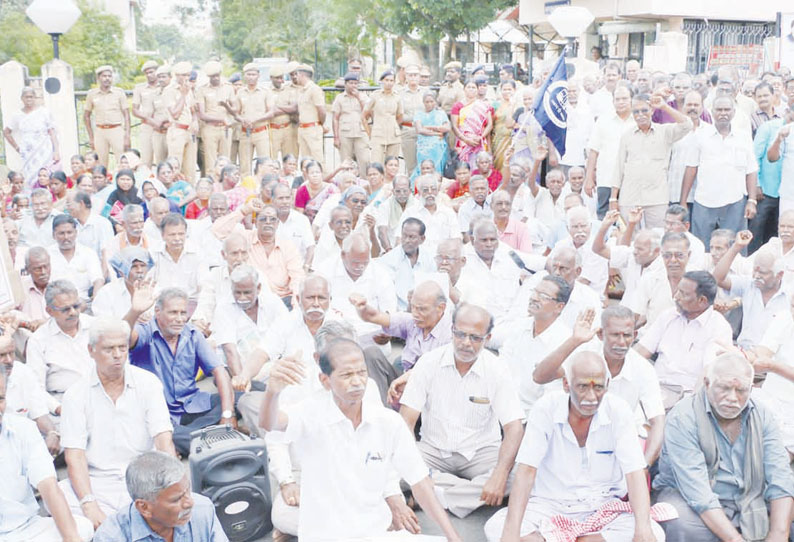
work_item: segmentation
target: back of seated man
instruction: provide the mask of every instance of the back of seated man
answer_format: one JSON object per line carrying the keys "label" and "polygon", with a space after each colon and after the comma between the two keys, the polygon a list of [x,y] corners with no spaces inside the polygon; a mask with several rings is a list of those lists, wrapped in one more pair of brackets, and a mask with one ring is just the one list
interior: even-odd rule
{"label": "back of seated man", "polygon": [[105,317],[95,320],[90,332],[88,350],[95,363],[89,376],[84,377],[69,388],[63,398],[61,430],[66,462],[69,476],[60,485],[74,514],[89,518],[96,529],[110,515],[129,503],[129,497],[124,481],[124,473],[129,462],[139,454],[154,448],[175,455],[172,439],[172,427],[161,384],[152,373],[128,364],[130,326],[121,319]]}
{"label": "back of seated man", "polygon": [[[0,455],[3,459],[0,463],[0,478],[3,484],[3,490],[0,494],[0,538],[5,542],[50,542],[54,540],[62,540],[66,542],[91,541],[93,534],[91,522],[84,518],[74,518],[58,485],[52,458],[34,423],[20,416],[6,411],[7,370],[5,363],[0,363]],[[41,517],[40,508],[33,489],[38,491],[44,505],[51,513],[53,517]]]}
{"label": "back of seated man", "polygon": [[97,531],[93,542],[115,542],[123,540],[181,540],[229,542],[218,519],[212,502],[206,496],[191,492],[190,479],[184,465],[171,455],[157,451],[149,451],[130,461],[125,474],[126,487],[132,502],[107,519]]}
{"label": "back of seated man", "polygon": [[31,335],[27,345],[27,363],[36,375],[38,384],[48,395],[48,407],[51,413],[60,414],[61,407],[60,400],[66,390],[83,376],[87,376],[94,364],[87,350],[89,330],[94,317],[80,313],[83,306],[77,290],[73,284],[66,280],[56,280],[49,283],[45,292],[45,299],[50,319]]}
{"label": "back of seated man", "polygon": [[[187,309],[188,297],[186,291],[176,288],[165,289],[155,298],[153,284],[148,280],[135,287],[130,311],[124,318],[132,329],[130,336],[130,363],[154,373],[161,381],[174,429],[173,439],[177,451],[183,456],[189,455],[190,435],[192,431],[216,424],[230,424],[236,428],[237,424],[234,409],[235,400],[229,373],[197,328],[187,322]],[[206,376],[212,374],[218,394],[209,394],[198,389],[195,378],[200,368]],[[137,322],[140,316],[152,307],[154,305],[154,318],[142,324]]]}
{"label": "back of seated man", "polygon": [[461,519],[483,505],[499,505],[510,490],[511,472],[522,435],[524,414],[519,401],[514,379],[501,360],[483,348],[493,328],[493,318],[484,308],[464,303],[457,307],[453,316],[453,341],[422,356],[412,370],[401,399],[401,414],[412,433],[418,418],[422,415],[421,437],[419,448],[426,463],[430,466],[441,505]]}

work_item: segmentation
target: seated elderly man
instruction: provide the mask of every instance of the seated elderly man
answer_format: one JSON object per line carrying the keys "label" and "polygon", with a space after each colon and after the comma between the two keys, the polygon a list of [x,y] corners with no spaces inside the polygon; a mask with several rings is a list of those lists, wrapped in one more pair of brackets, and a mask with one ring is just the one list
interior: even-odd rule
{"label": "seated elderly man", "polygon": [[[197,249],[199,254],[209,267],[222,266],[222,241],[212,230],[212,225],[220,218],[230,213],[228,198],[224,192],[216,192],[211,195],[208,201],[208,215],[203,218],[189,222],[188,237]],[[243,224],[235,224],[233,232],[241,234],[245,234],[245,228]]]}
{"label": "seated elderly man", "polygon": [[[4,488],[0,496],[0,538],[5,542],[50,542],[57,539],[66,542],[87,542],[92,539],[93,531],[90,521],[84,518],[74,518],[58,485],[52,458],[34,423],[21,416],[6,411],[8,407],[5,400],[0,400],[0,476]],[[5,399],[7,388],[7,371],[5,363],[0,363],[0,399]],[[41,517],[40,506],[34,494],[34,488],[38,491],[45,506],[53,517]]]}
{"label": "seated elderly man", "polygon": [[152,199],[148,204],[149,215],[144,224],[142,232],[148,242],[157,244],[159,246],[154,246],[150,244],[150,250],[158,249],[163,240],[161,226],[164,219],[171,211],[169,200],[159,196]]}
{"label": "seated elderly man", "polygon": [[364,296],[370,304],[380,312],[395,313],[397,306],[397,300],[393,284],[377,262],[370,262],[370,247],[368,239],[360,233],[353,233],[343,241],[341,259],[328,269],[321,271],[327,277],[331,288],[331,307],[342,314],[343,318],[354,326],[358,334],[358,340],[364,348],[377,344],[381,345],[386,355],[390,352],[388,338],[377,324],[366,322],[359,317],[356,308],[350,301],[351,294],[358,294]]}
{"label": "seated elderly man", "polygon": [[421,413],[422,419],[419,449],[431,471],[441,505],[461,519],[483,505],[498,506],[510,490],[511,473],[523,430],[524,413],[518,398],[515,379],[501,360],[484,348],[493,327],[493,317],[483,308],[465,303],[458,306],[453,315],[453,343],[438,348],[422,356],[415,365],[401,398],[400,412],[412,433]]}
{"label": "seated elderly man", "polygon": [[[358,311],[358,315],[363,321],[373,323],[382,327],[384,333],[392,337],[398,337],[405,341],[405,346],[402,352],[400,362],[392,364],[383,356],[373,356],[367,359],[370,376],[377,383],[385,403],[387,391],[393,380],[402,373],[411,369],[419,357],[434,349],[450,343],[452,339],[450,314],[447,310],[447,299],[441,287],[436,282],[428,281],[418,285],[413,293],[409,312],[398,312],[391,314],[379,311],[368,304],[366,298],[358,294],[352,294],[350,300]],[[377,362],[370,365],[370,361]]]}
{"label": "seated elderly man", "polygon": [[255,229],[246,231],[244,235],[250,244],[249,254],[250,262],[267,281],[272,291],[289,305],[294,291],[305,275],[302,258],[294,244],[288,239],[275,235],[279,221],[277,209],[271,205],[263,205],[261,201],[255,199],[249,201],[233,212],[217,220],[212,226],[212,231],[219,239],[224,240],[242,220],[256,212]]}
{"label": "seated elderly man", "polygon": [[571,334],[551,352],[536,366],[533,377],[538,384],[546,384],[564,376],[563,365],[566,359],[581,351],[590,351],[598,353],[606,360],[610,378],[610,392],[625,400],[639,421],[639,425],[648,425],[647,436],[645,443],[645,457],[648,465],[652,465],[657,459],[661,449],[664,431],[665,413],[658,379],[652,365],[630,347],[636,337],[633,314],[628,308],[613,304],[602,312],[599,328],[591,328],[596,313],[590,309],[579,316]]}
{"label": "seated elderly man", "polygon": [[577,206],[568,210],[566,214],[566,224],[569,237],[560,241],[554,248],[573,247],[582,258],[582,270],[577,281],[592,288],[600,297],[604,293],[609,275],[609,263],[607,259],[593,251],[593,242],[591,216],[585,207]]}
{"label": "seated elderly man", "polygon": [[303,259],[304,267],[308,270],[312,263],[316,244],[311,224],[306,216],[291,207],[294,200],[291,188],[279,182],[273,185],[271,192],[271,199],[277,211],[279,222],[277,230],[277,235],[287,238],[297,247]]}
{"label": "seated elderly man", "polygon": [[276,321],[287,316],[288,311],[281,299],[271,292],[266,284],[263,289],[258,271],[248,264],[243,264],[234,268],[229,276],[233,300],[218,303],[212,322],[212,338],[215,345],[221,348],[232,376],[239,374],[253,351],[260,344],[261,340]]}
{"label": "seated elderly man", "polygon": [[172,439],[172,427],[161,384],[152,373],[128,364],[130,327],[121,319],[106,317],[95,320],[89,335],[88,350],[95,363],[89,375],[80,379],[64,393],[61,420],[62,443],[69,475],[60,485],[74,514],[88,517],[96,529],[110,515],[130,502],[124,482],[124,473],[129,462],[141,453],[155,448],[175,455]]}
{"label": "seated elderly man", "polygon": [[408,176],[399,174],[392,181],[392,195],[382,202],[376,212],[376,229],[380,245],[386,253],[395,246],[396,239],[400,237],[400,218],[406,209],[418,204],[410,187],[411,182]]}
{"label": "seated elderly man", "polygon": [[525,222],[512,214],[513,202],[510,194],[507,190],[501,189],[494,192],[491,196],[491,204],[494,215],[493,219],[497,227],[499,238],[501,242],[515,250],[530,254],[543,254],[546,249],[544,242],[544,231],[540,228],[539,223],[535,220]]}
{"label": "seated elderly man", "polygon": [[376,261],[386,269],[395,285],[398,309],[402,311],[408,310],[409,304],[409,295],[415,285],[415,277],[417,273],[421,274],[434,273],[436,269],[433,259],[433,254],[429,248],[424,245],[425,237],[425,226],[419,219],[409,218],[403,222],[399,239],[399,245],[387,253],[379,257]]}
{"label": "seated elderly man", "polygon": [[657,501],[672,504],[680,516],[664,525],[667,540],[673,542],[736,540],[783,542],[788,540],[794,504],[794,478],[774,414],[763,402],[752,399],[754,369],[740,354],[728,353],[718,357],[707,367],[703,386],[697,393],[680,401],[669,414],[658,474],[653,483]]}
{"label": "seated elderly man", "polygon": [[703,242],[690,231],[690,215],[687,208],[678,204],[671,204],[665,212],[663,234],[675,232],[684,234],[688,240],[691,248],[691,254],[687,266],[687,270],[704,270],[708,265],[705,246]]}
{"label": "seated elderly man", "polygon": [[749,229],[738,233],[735,241],[714,269],[714,277],[720,287],[729,290],[729,297],[741,297],[742,313],[741,331],[736,342],[743,348],[752,348],[758,344],[764,333],[778,313],[788,311],[789,303],[789,295],[782,285],[784,271],[783,262],[769,249],[756,251],[753,257],[752,277],[739,276],[729,273],[736,256],[749,245],[753,237]]}
{"label": "seated elderly man", "polygon": [[72,190],[67,196],[67,209],[69,214],[76,219],[77,235],[77,241],[92,250],[103,264],[106,260],[105,248],[114,237],[114,231],[110,220],[99,214],[93,214],[91,208],[92,204],[90,195],[85,192]]}
{"label": "seated elderly man", "polygon": [[[508,507],[497,512],[484,526],[488,542],[542,541],[549,539],[605,540],[612,542],[664,542],[664,534],[660,526],[651,520],[649,491],[646,480],[646,464],[635,428],[632,411],[622,398],[607,392],[610,380],[604,360],[597,353],[583,352],[574,355],[566,364],[563,385],[565,392],[552,393],[540,399],[527,420],[526,431],[517,456],[516,479]],[[620,501],[628,493],[628,502]]]}
{"label": "seated elderly man", "polygon": [[471,195],[466,200],[462,202],[458,210],[458,221],[461,233],[466,243],[470,240],[469,231],[472,221],[477,218],[481,218],[492,219],[494,215],[491,205],[488,183],[487,179],[480,175],[474,175],[469,182],[469,191]]}
{"label": "seated elderly man", "polygon": [[60,436],[49,416],[46,394],[39,384],[34,373],[27,364],[16,360],[13,336],[14,329],[8,326],[8,322],[4,322],[3,334],[0,338],[0,365],[5,366],[7,381],[5,392],[6,411],[34,421],[44,439],[50,453],[54,456],[60,453]]}
{"label": "seated elderly man", "polygon": [[105,283],[100,261],[98,256],[89,248],[77,242],[77,220],[68,215],[62,214],[55,217],[53,221],[53,236],[57,245],[48,247],[51,263],[51,276],[53,280],[65,279],[73,283],[78,290],[81,299],[86,301],[95,297]]}
{"label": "seated elderly man", "polygon": [[100,290],[92,303],[92,313],[96,316],[102,316],[113,317],[121,319],[126,315],[131,306],[131,298],[135,284],[144,279],[149,271],[153,266],[153,261],[148,251],[140,247],[134,246],[127,246],[108,261],[109,265],[118,276]]}
{"label": "seated elderly man", "polygon": [[89,375],[94,363],[88,353],[89,329],[94,318],[80,312],[83,306],[77,290],[71,282],[64,280],[56,280],[49,283],[45,292],[45,297],[49,319],[32,334],[27,344],[26,362],[36,376],[39,386],[48,393],[48,407],[51,413],[60,414],[61,406],[60,401],[64,392],[81,377]]}
{"label": "seated elderly man", "polygon": [[122,210],[122,231],[116,234],[113,238],[109,240],[105,249],[106,254],[108,261],[123,249],[129,246],[134,246],[142,248],[146,250],[152,250],[160,245],[161,242],[153,241],[148,238],[144,232],[144,214],[143,207],[137,204],[126,204]]}
{"label": "seated elderly man", "polygon": [[46,310],[45,291],[51,276],[51,262],[49,254],[44,247],[31,247],[25,255],[25,270],[26,274],[22,276],[22,286],[25,297],[19,308],[18,319],[24,323],[24,328],[34,331],[48,320]]}
{"label": "seated elderly man", "polygon": [[409,217],[418,218],[426,227],[426,243],[432,250],[441,241],[452,238],[462,238],[461,231],[457,216],[452,208],[441,203],[439,197],[439,182],[433,175],[421,175],[416,180],[416,186],[420,199],[419,204],[406,208],[402,216],[400,225]]}
{"label": "seated elderly man", "polygon": [[[294,445],[284,439],[283,433],[271,432],[265,435],[270,472],[280,488],[273,501],[272,517],[274,528],[274,540],[279,540],[279,534],[297,536],[298,532],[301,496],[299,487],[301,475],[300,450]],[[286,387],[279,400],[282,409],[293,408],[301,402],[319,394],[326,393],[319,377],[320,369],[317,362],[329,343],[338,338],[355,340],[355,331],[349,324],[339,321],[326,321],[317,331],[314,337],[312,368],[303,367],[308,370],[300,385],[291,385]],[[415,514],[405,503],[399,484],[396,478],[384,490],[384,497],[392,515],[392,529],[396,530],[405,529],[413,533],[418,532],[418,524]],[[363,402],[377,408],[382,407],[373,381],[368,379],[364,394]],[[257,404],[257,418],[261,402],[261,398]]]}
{"label": "seated elderly man", "polygon": [[316,270],[321,270],[330,265],[327,261],[335,261],[340,257],[342,243],[347,236],[353,231],[353,218],[352,211],[347,207],[343,205],[339,205],[330,211],[330,216],[327,228],[322,228],[317,243],[312,264],[312,268]]}
{"label": "seated elderly man", "polygon": [[[571,289],[568,283],[561,277],[554,275],[546,275],[539,281],[531,292],[527,308],[524,316],[497,326],[488,345],[490,349],[498,350],[499,358],[507,364],[518,388],[519,396],[523,410],[528,415],[536,401],[552,386],[542,386],[532,378],[540,362],[566,340],[570,333],[570,329],[562,320],[561,315],[570,299]],[[557,383],[556,388],[561,389]]]}
{"label": "seated elderly man", "polygon": [[184,289],[188,294],[190,304],[188,310],[191,315],[196,306],[201,285],[198,279],[208,273],[207,261],[200,255],[196,247],[187,240],[187,222],[180,213],[170,213],[163,218],[160,226],[163,242],[161,247],[152,251],[151,255],[154,262],[154,266],[150,275],[155,282],[159,290],[176,287]]}
{"label": "seated elderly man", "polygon": [[385,534],[393,520],[383,493],[392,481],[394,471],[410,485],[415,499],[441,529],[448,540],[454,542],[461,540],[434,494],[432,481],[411,434],[394,411],[368,403],[363,409],[367,377],[367,371],[363,351],[353,340],[339,338],[330,342],[319,358],[320,380],[325,389],[287,411],[280,409],[280,396],[288,386],[299,384],[307,374],[301,362],[287,357],[276,361],[262,403],[259,422],[265,430],[284,432],[284,438],[302,452],[298,538],[304,541],[327,540],[345,540]]}
{"label": "seated elderly man", "polygon": [[666,310],[648,327],[638,343],[633,348],[648,360],[656,353],[655,369],[660,383],[665,410],[670,410],[683,396],[692,394],[696,389],[705,366],[719,350],[732,343],[732,329],[723,316],[712,308],[718,286],[713,276],[705,271],[686,272],[678,284],[675,295],[675,307]]}
{"label": "seated elderly man", "polygon": [[[173,440],[177,450],[183,456],[189,455],[190,435],[191,431],[219,423],[228,423],[236,428],[236,418],[234,414],[234,395],[229,374],[199,330],[187,322],[187,309],[188,297],[186,291],[176,288],[164,289],[155,299],[152,281],[146,280],[136,287],[132,297],[132,306],[124,319],[132,328],[130,335],[130,361],[132,365],[145,369],[155,374],[161,382],[174,428]],[[212,395],[198,389],[194,378],[200,369],[207,375],[212,375],[218,392]],[[141,315],[152,307],[154,305],[154,317],[145,323],[136,323]]]}
{"label": "seated elderly man", "polygon": [[229,542],[216,515],[213,503],[206,496],[191,492],[190,479],[184,465],[171,455],[157,451],[149,451],[133,459],[128,465],[125,476],[127,490],[132,502],[107,519],[94,534],[94,542],[110,542],[138,540],[183,540],[221,542]]}
{"label": "seated elderly man", "polygon": [[46,188],[37,188],[31,193],[30,200],[31,214],[23,216],[19,222],[19,246],[26,247],[41,246],[47,248],[56,244],[53,236],[53,220],[59,213],[53,210],[53,201],[52,194]]}
{"label": "seated elderly man", "polygon": [[690,246],[688,238],[682,233],[678,232],[665,233],[661,240],[661,257],[663,264],[663,268],[657,267],[648,271],[641,276],[636,287],[630,295],[625,295],[621,303],[633,311],[635,315],[637,329],[643,326],[651,326],[663,312],[674,306],[674,295],[686,270],[690,255]]}

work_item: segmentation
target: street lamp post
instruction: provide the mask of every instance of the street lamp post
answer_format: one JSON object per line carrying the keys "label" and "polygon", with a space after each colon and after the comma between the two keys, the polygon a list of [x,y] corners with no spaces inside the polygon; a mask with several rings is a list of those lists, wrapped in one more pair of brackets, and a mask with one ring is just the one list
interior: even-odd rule
{"label": "street lamp post", "polygon": [[70,0],[34,0],[26,10],[26,14],[37,27],[45,33],[50,35],[53,43],[53,55],[55,59],[59,59],[59,39],[61,35],[66,33],[75,23],[79,19],[81,12],[79,8]]}
{"label": "street lamp post", "polygon": [[574,48],[575,39],[579,37],[592,23],[594,19],[593,15],[587,8],[579,6],[559,6],[548,16],[548,21],[557,33],[561,36],[567,39],[568,43],[566,47],[567,56],[572,57]]}

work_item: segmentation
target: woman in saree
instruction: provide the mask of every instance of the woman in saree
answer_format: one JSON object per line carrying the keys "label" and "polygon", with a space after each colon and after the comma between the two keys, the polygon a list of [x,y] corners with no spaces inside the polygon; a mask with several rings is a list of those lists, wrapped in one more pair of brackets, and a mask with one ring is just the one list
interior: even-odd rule
{"label": "woman in saree", "polygon": [[4,136],[9,143],[21,156],[23,163],[21,170],[28,187],[32,188],[41,169],[46,168],[51,171],[60,161],[57,136],[52,117],[47,109],[36,103],[35,91],[29,87],[24,87],[21,94],[23,106],[20,112],[13,116],[10,122],[4,130]]}
{"label": "woman in saree", "polygon": [[512,115],[514,110],[513,99],[516,88],[515,80],[508,80],[501,82],[500,87],[501,99],[493,103],[495,114],[494,127],[492,135],[492,154],[494,158],[494,170],[501,171],[504,164],[504,157],[511,143],[512,130],[514,123]]}
{"label": "woman in saree", "polygon": [[426,160],[432,160],[436,172],[442,175],[446,164],[448,151],[446,135],[450,130],[450,123],[444,111],[438,108],[434,93],[426,92],[423,97],[424,111],[415,113],[414,123],[417,134],[416,157],[417,166],[411,174],[411,180],[412,186],[416,177],[421,174],[421,164]]}
{"label": "woman in saree", "polygon": [[518,108],[513,114],[514,123],[511,144],[513,148],[513,152],[510,158],[510,164],[518,162],[530,164],[534,161],[533,157],[537,150],[538,144],[538,138],[542,132],[542,128],[534,116],[533,103],[533,94],[532,89],[527,88],[522,91],[522,102],[523,106]]}
{"label": "woman in saree", "polygon": [[306,181],[297,191],[295,197],[295,209],[305,214],[311,223],[324,202],[328,197],[337,192],[335,185],[324,181],[322,167],[318,161],[311,161],[306,166]]}
{"label": "woman in saree", "polygon": [[489,138],[493,125],[493,109],[489,102],[478,98],[478,87],[475,80],[470,79],[464,87],[464,101],[456,103],[452,108],[450,112],[452,130],[457,139],[455,146],[459,161],[466,161],[472,169],[476,168],[476,155],[481,151],[490,149]]}

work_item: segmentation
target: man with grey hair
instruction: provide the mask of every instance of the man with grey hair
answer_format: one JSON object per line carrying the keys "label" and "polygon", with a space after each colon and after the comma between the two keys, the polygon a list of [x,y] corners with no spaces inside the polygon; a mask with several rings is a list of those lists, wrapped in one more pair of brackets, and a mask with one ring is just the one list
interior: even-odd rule
{"label": "man with grey hair", "polygon": [[154,264],[148,251],[138,246],[127,246],[108,261],[110,266],[114,271],[114,275],[119,275],[101,289],[92,302],[92,311],[95,316],[110,316],[122,319],[130,309],[132,292],[136,283],[143,280]]}
{"label": "man with grey hair", "polygon": [[122,211],[122,226],[123,230],[110,239],[105,247],[107,259],[109,260],[123,249],[129,246],[136,246],[148,250],[155,248],[160,242],[149,239],[144,232],[144,211],[142,206],[137,204],[126,204]]}
{"label": "man with grey hair", "polygon": [[114,230],[109,220],[100,214],[92,213],[90,195],[79,190],[70,192],[67,196],[67,209],[70,215],[77,220],[77,239],[79,243],[92,249],[103,265],[103,271],[107,276],[107,257],[105,249],[110,240],[114,237]]}
{"label": "man with grey hair", "polygon": [[[94,532],[89,521],[84,518],[74,519],[57,482],[57,477],[50,454],[34,423],[13,413],[6,413],[7,370],[5,364],[0,363],[0,457],[4,458],[0,464],[0,477],[4,490],[0,500],[0,507],[3,511],[0,521],[0,537],[5,542],[49,542],[53,540],[68,542],[90,541]],[[34,494],[34,488],[38,491],[44,505],[53,517],[41,517],[40,506]]]}
{"label": "man with grey hair", "polygon": [[183,464],[171,455],[157,451],[148,451],[132,460],[126,470],[126,486],[132,502],[107,519],[94,535],[94,542],[115,542],[123,540],[177,540],[188,539],[194,542],[229,542],[216,515],[213,503],[206,497],[191,491],[189,476]]}
{"label": "man with grey hair", "polygon": [[60,401],[65,391],[80,378],[89,374],[94,364],[88,352],[89,330],[94,318],[80,312],[83,304],[74,285],[66,280],[54,280],[49,283],[45,291],[45,300],[50,318],[28,339],[26,361],[37,377],[39,385],[48,393],[48,407],[53,414],[60,415],[61,409]]}
{"label": "man with grey hair", "polygon": [[142,231],[150,243],[155,242],[159,244],[156,248],[150,245],[149,249],[158,248],[163,241],[162,233],[160,229],[163,220],[170,211],[170,204],[168,200],[160,195],[148,202],[149,217],[145,220]]}
{"label": "man with grey hair", "polygon": [[598,296],[603,296],[609,276],[609,264],[607,259],[593,251],[592,221],[591,216],[586,207],[578,206],[569,209],[566,213],[566,225],[569,237],[558,242],[555,248],[570,247],[575,249],[582,259],[582,271],[577,280],[583,284],[589,286]]}
{"label": "man with grey hair", "polygon": [[25,273],[22,277],[22,285],[25,297],[19,308],[21,315],[21,320],[25,321],[25,327],[34,333],[48,318],[44,293],[50,280],[51,270],[51,263],[49,254],[44,247],[31,247],[25,255]]}
{"label": "man with grey hair", "polygon": [[422,221],[426,227],[426,238],[425,243],[430,250],[434,250],[436,245],[445,239],[462,237],[460,226],[454,210],[450,207],[439,203],[439,181],[432,175],[421,175],[416,180],[416,187],[420,200],[421,205],[416,205],[405,209],[401,217],[400,230],[404,221],[410,217],[416,218]]}
{"label": "man with grey hair", "polygon": [[243,263],[233,269],[229,275],[231,286],[232,300],[219,303],[215,311],[211,325],[213,342],[222,349],[232,377],[240,374],[255,348],[259,346],[267,331],[278,320],[287,316],[288,311],[282,300],[271,291],[266,283],[263,287],[258,271],[249,264]]}
{"label": "man with grey hair", "polygon": [[763,402],[751,398],[754,373],[753,367],[742,354],[730,352],[717,357],[707,368],[702,387],[693,395],[680,401],[669,415],[659,467],[659,473],[653,483],[657,501],[672,504],[678,512],[678,518],[664,524],[667,541],[674,542],[730,540],[764,540],[772,542],[788,541],[794,502],[794,480],[775,415]]}
{"label": "man with grey hair", "polygon": [[459,226],[465,242],[470,241],[469,231],[473,220],[481,218],[489,219],[493,219],[493,211],[491,208],[490,190],[487,178],[482,175],[473,175],[469,182],[469,187],[470,197],[462,202],[458,210],[458,218]]}
{"label": "man with grey hair", "polygon": [[[189,454],[190,432],[214,424],[224,424],[237,425],[234,410],[235,399],[229,375],[225,366],[197,328],[187,322],[188,293],[178,288],[166,288],[155,299],[154,288],[151,280],[144,280],[134,288],[130,310],[124,319],[132,328],[130,335],[130,363],[154,373],[161,381],[174,428],[173,440],[177,450],[183,457]],[[206,376],[212,375],[218,394],[212,394],[199,390],[194,377],[201,369]],[[140,316],[152,307],[154,305],[154,318],[144,323],[137,323]]]}
{"label": "man with grey hair", "polygon": [[60,213],[53,211],[53,204],[52,195],[46,188],[37,188],[32,191],[30,198],[30,205],[32,213],[23,217],[19,222],[19,238],[18,242],[19,246],[28,247],[41,246],[46,248],[55,245],[55,240],[53,236],[52,223],[55,216]]}
{"label": "man with grey hair", "polygon": [[172,439],[172,427],[161,384],[156,376],[145,370],[128,364],[130,326],[120,318],[102,317],[95,320],[89,333],[88,350],[95,363],[89,375],[82,377],[64,393],[61,420],[61,431],[68,476],[60,485],[74,514],[88,517],[96,528],[111,514],[123,508],[130,500],[124,481],[124,473],[129,462],[138,455],[153,448],[176,455]]}
{"label": "man with grey hair", "polygon": [[[561,528],[550,519],[561,516],[572,522],[572,529],[565,529],[565,535],[576,536],[591,533],[595,540],[649,542],[665,540],[663,530],[650,518],[650,498],[646,478],[646,464],[635,428],[632,411],[622,399],[609,392],[610,377],[603,359],[595,352],[581,352],[573,356],[566,364],[563,380],[564,391],[546,395],[540,399],[528,417],[526,428],[516,459],[516,479],[508,506],[494,514],[484,527],[487,541],[545,540],[564,536]],[[589,519],[596,520],[589,530],[576,528]],[[628,504],[620,501],[628,493]]]}

